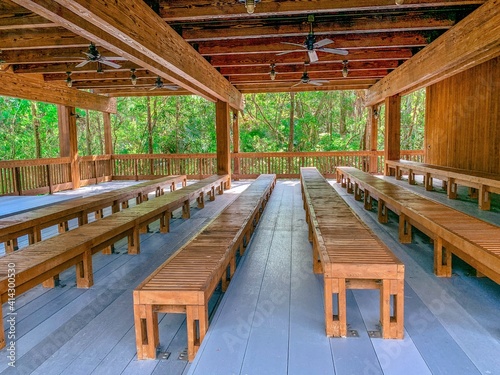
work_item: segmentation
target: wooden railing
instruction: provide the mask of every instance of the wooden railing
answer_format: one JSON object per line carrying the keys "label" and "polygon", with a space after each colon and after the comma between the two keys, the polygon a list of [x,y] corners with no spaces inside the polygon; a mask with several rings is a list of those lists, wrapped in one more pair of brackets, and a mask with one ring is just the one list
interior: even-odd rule
{"label": "wooden railing", "polygon": [[[169,175],[186,175],[190,179],[199,179],[217,173],[217,165],[216,154],[137,154],[135,155],[114,155],[86,156],[78,158],[78,164],[81,186],[112,180],[142,180]],[[367,171],[370,163],[376,161],[376,168],[370,169],[381,174],[384,168],[383,151],[340,151],[336,152],[252,153],[232,153],[232,173],[234,179],[253,178],[264,173],[274,173],[279,178],[298,178],[301,166],[315,166],[326,178],[334,178],[336,166],[350,166]],[[17,195],[44,194],[72,188],[71,159],[66,157],[49,159],[34,159],[18,161],[0,161],[0,195]],[[423,162],[424,151],[420,150],[405,151],[401,150],[401,159]]]}

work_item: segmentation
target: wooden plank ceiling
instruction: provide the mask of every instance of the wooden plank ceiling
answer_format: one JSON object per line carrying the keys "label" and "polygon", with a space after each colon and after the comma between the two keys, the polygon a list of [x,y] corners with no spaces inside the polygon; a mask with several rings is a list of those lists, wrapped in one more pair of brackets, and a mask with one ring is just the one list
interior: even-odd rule
{"label": "wooden plank ceiling", "polygon": [[[393,0],[306,0],[257,1],[254,14],[247,13],[244,2],[234,0],[144,0],[175,31],[242,93],[350,89],[367,89],[422,49],[482,4],[484,0],[406,0],[399,6]],[[64,85],[71,79],[71,87],[112,96],[175,95],[194,92],[171,82],[162,77],[163,87],[154,86],[160,73],[152,62],[120,45],[119,38],[100,37],[95,40],[84,36],[99,35],[95,30],[76,31],[85,26],[85,21],[71,27],[65,22],[54,22],[55,17],[48,20],[45,12],[35,13],[19,5],[22,1],[1,0],[0,5],[0,69],[15,74],[42,77],[45,81]],[[323,47],[344,50],[347,55],[317,51],[318,62],[308,62],[310,56],[305,47],[285,43],[304,44],[312,27],[316,43],[328,38],[333,41]],[[104,62],[89,62],[81,66],[87,55],[90,43],[94,43]],[[272,80],[270,74],[272,63],[277,76]],[[306,68],[309,80],[302,79]],[[181,48],[177,54],[189,53]],[[56,0],[63,7],[65,0]],[[347,67],[347,77],[341,71]]]}

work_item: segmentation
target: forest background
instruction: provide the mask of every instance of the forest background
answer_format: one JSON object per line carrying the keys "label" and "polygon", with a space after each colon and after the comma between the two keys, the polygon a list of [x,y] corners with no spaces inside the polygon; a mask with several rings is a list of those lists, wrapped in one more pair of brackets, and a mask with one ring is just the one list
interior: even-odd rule
{"label": "forest background", "polygon": [[[245,95],[246,106],[239,119],[241,152],[319,151],[356,150],[364,149],[365,132],[367,127],[367,111],[364,105],[364,91],[329,91],[325,92],[310,92]],[[112,140],[115,154],[168,153],[212,153],[216,151],[215,116],[215,104],[195,96],[148,97],[118,98],[118,114],[112,116]],[[0,160],[15,160],[59,156],[58,119],[56,105],[0,96]],[[425,113],[425,90],[419,90],[403,97],[401,103],[401,149],[423,149]],[[80,156],[104,154],[102,113],[77,109],[78,143]],[[383,149],[384,123],[384,110],[381,106],[379,121],[379,150]]]}

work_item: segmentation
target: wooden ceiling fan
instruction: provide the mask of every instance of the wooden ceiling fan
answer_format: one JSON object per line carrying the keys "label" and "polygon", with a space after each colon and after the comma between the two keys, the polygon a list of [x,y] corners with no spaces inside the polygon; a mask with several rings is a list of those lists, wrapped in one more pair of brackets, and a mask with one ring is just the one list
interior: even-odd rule
{"label": "wooden ceiling fan", "polygon": [[121,57],[117,56],[109,57],[102,56],[98,50],[95,44],[91,42],[87,52],[82,52],[86,57],[83,61],[75,66],[78,68],[82,67],[91,62],[98,62],[98,71],[102,70],[99,64],[106,65],[116,69],[122,66],[110,60],[119,61],[125,61],[128,59]]}
{"label": "wooden ceiling fan", "polygon": [[[319,60],[317,53],[318,51],[323,52],[336,54],[343,55],[347,55],[348,51],[344,49],[328,48],[324,47],[334,42],[330,39],[323,39],[317,42],[314,33],[313,29],[314,15],[308,15],[308,21],[310,25],[310,31],[304,43],[302,44],[287,42],[280,42],[283,44],[291,45],[299,47],[306,49],[309,57],[309,61],[313,63]],[[298,50],[292,50],[279,53],[276,55],[282,55],[294,52]]]}
{"label": "wooden ceiling fan", "polygon": [[164,84],[164,83],[161,78],[161,77],[158,76],[155,82],[153,87],[149,90],[151,91],[157,89],[166,89],[175,91],[179,89],[179,86],[173,85]]}
{"label": "wooden ceiling fan", "polygon": [[308,63],[304,63],[304,71],[302,76],[299,82],[291,86],[291,87],[295,87],[302,84],[311,84],[317,86],[322,86],[323,83],[327,83],[330,81],[326,80],[311,80],[308,74],[307,69]]}

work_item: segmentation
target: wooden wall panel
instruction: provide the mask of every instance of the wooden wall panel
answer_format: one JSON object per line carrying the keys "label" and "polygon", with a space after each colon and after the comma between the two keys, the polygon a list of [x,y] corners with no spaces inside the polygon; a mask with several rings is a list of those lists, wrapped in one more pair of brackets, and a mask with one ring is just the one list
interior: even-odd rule
{"label": "wooden wall panel", "polygon": [[425,140],[426,156],[426,163],[500,174],[500,56],[482,64],[432,85],[427,88]]}

